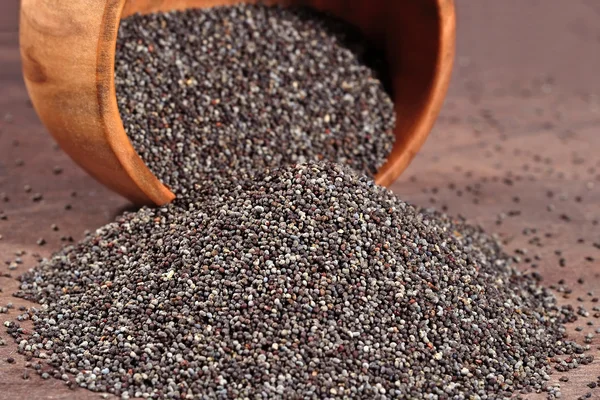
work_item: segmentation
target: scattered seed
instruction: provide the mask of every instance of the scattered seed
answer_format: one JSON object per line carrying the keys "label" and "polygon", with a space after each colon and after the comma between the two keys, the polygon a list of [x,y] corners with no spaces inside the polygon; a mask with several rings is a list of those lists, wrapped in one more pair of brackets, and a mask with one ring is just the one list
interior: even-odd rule
{"label": "scattered seed", "polygon": [[39,193],[35,193],[31,198],[34,202],[38,202],[42,200],[43,198],[43,194]]}

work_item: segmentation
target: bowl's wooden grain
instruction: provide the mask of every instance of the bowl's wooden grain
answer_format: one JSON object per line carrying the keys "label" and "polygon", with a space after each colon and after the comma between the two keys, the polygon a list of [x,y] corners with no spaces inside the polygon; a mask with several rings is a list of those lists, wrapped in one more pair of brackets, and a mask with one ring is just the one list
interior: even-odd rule
{"label": "bowl's wooden grain", "polygon": [[[134,150],[124,130],[117,106],[114,84],[114,67],[115,47],[120,19],[132,14],[239,3],[241,0],[72,0],[60,2],[49,0],[22,0],[20,20],[20,43],[24,78],[32,102],[43,123],[67,153],[84,169],[107,186],[138,204],[165,204],[175,197],[149,170]],[[407,166],[425,140],[439,112],[448,87],[455,50],[455,16],[453,0],[281,0],[268,2],[290,5],[306,5],[332,13],[360,27],[373,41],[385,49],[390,69],[397,120],[395,146],[388,160],[376,177],[377,183],[387,186],[393,182]]]}

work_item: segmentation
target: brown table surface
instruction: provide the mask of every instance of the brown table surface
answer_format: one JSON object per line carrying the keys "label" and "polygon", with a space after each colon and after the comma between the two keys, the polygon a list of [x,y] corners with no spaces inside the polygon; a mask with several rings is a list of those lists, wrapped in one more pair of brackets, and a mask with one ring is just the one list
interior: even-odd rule
{"label": "brown table surface", "polygon": [[[582,343],[584,335],[600,328],[600,318],[593,318],[590,291],[600,296],[600,249],[592,245],[600,242],[600,14],[599,0],[458,0],[458,55],[451,88],[439,121],[424,148],[393,189],[401,197],[420,205],[430,205],[461,215],[497,234],[506,242],[508,251],[522,250],[520,268],[533,269],[525,258],[541,257],[537,267],[547,285],[557,285],[559,280],[572,289],[570,296],[556,291],[560,301],[584,306],[591,314],[568,326],[570,338]],[[33,253],[46,256],[61,246],[61,236],[81,237],[85,229],[96,229],[131,205],[105,189],[84,173],[61,151],[57,149],[29,105],[21,77],[18,48],[18,0],[0,0],[0,191],[11,198],[6,203],[0,194],[0,208],[8,218],[0,221],[0,274],[10,273],[13,277],[0,277],[0,307],[11,301],[17,307],[26,303],[11,296],[17,285],[15,277],[35,264]],[[22,380],[25,361],[16,351],[16,346],[1,326],[0,336],[7,344],[0,347],[0,399],[96,399],[100,395],[80,389],[72,391],[56,380],[43,381],[33,373],[29,380]],[[589,353],[597,358],[594,363],[568,372],[569,382],[561,383],[563,399],[573,399],[590,392],[592,399],[600,399],[600,390],[585,386],[600,376],[600,334],[595,335]],[[21,250],[25,251],[22,264],[13,271],[4,263],[14,261]],[[19,313],[16,309],[0,316],[0,322],[13,318]],[[43,200],[35,202],[30,198],[36,193],[43,193]],[[8,356],[15,356],[15,364],[5,362]],[[558,266],[561,256],[566,260],[565,267]],[[53,172],[55,166],[64,169],[59,175]],[[43,247],[35,243],[42,238],[47,242]],[[554,373],[552,378],[556,383],[562,374]],[[51,224],[58,224],[59,231],[52,231]],[[31,193],[26,192],[25,185],[31,185]],[[530,398],[545,398],[541,393]]]}

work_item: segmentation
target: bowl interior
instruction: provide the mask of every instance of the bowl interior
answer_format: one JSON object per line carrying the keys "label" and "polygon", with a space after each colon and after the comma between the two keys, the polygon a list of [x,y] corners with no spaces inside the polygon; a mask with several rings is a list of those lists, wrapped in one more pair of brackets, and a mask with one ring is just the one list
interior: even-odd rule
{"label": "bowl interior", "polygon": [[[260,2],[271,5],[278,4],[288,6],[306,6],[330,13],[347,21],[361,29],[374,45],[384,49],[394,102],[397,121],[395,132],[395,144],[386,164],[381,168],[376,177],[376,183],[386,186],[392,183],[408,165],[425,140],[439,111],[447,89],[454,53],[454,9],[452,0],[270,0]],[[145,13],[238,4],[243,2],[256,4],[257,0],[127,0],[123,6],[121,19],[136,13]]]}

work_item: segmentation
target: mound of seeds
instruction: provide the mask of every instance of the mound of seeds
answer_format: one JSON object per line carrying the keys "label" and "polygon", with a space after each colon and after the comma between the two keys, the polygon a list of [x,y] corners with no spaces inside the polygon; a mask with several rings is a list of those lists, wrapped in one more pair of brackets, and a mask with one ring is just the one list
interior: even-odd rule
{"label": "mound of seeds", "polygon": [[[313,164],[276,169],[204,194],[201,200],[126,214],[78,243],[63,250],[22,277],[20,296],[40,302],[42,309],[33,314],[34,334],[20,337],[20,351],[32,357],[45,353],[60,372],[78,373],[76,381],[88,389],[155,398],[261,398],[281,396],[288,398],[352,397],[357,398],[498,398],[520,388],[540,389],[545,383],[548,357],[582,351],[576,344],[563,341],[563,321],[572,318],[572,311],[556,308],[554,297],[531,277],[515,271],[495,241],[480,230],[448,217],[416,209],[398,199],[389,191],[343,167],[327,164]],[[19,339],[19,327],[14,323],[9,330]]]}
{"label": "mound of seeds", "polygon": [[210,177],[234,175],[267,167],[324,160],[346,164],[363,173],[373,175],[385,161],[393,146],[395,119],[392,101],[373,71],[365,63],[376,63],[381,60],[371,51],[363,37],[353,28],[342,22],[306,9],[289,9],[256,5],[237,6],[133,16],[122,21],[117,42],[115,81],[119,106],[125,128],[135,148],[149,168],[178,194],[184,193],[196,180]]}

